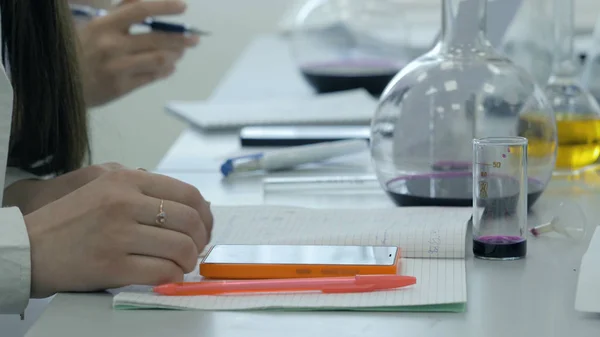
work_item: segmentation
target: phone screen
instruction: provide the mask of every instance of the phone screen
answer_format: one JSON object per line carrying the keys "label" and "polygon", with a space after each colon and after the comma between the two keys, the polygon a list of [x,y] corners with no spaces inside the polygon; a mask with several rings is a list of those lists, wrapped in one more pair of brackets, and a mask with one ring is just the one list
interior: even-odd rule
{"label": "phone screen", "polygon": [[215,245],[203,262],[206,263],[233,264],[290,264],[323,265],[394,265],[398,247],[352,246],[329,246],[279,245]]}

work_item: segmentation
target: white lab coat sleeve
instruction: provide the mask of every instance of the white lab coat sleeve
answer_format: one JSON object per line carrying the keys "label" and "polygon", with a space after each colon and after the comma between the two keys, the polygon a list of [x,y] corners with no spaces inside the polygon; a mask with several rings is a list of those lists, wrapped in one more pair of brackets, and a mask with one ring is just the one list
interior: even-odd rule
{"label": "white lab coat sleeve", "polygon": [[[30,297],[31,277],[31,258],[29,237],[25,224],[24,218],[19,208],[15,207],[0,208],[0,314],[22,314],[27,306]],[[0,186],[5,186],[5,179],[12,120],[13,96],[13,90],[4,68],[0,61]],[[0,206],[2,203],[3,193],[0,193]],[[0,327],[0,336],[4,332]]]}
{"label": "white lab coat sleeve", "polygon": [[0,314],[19,314],[23,313],[28,303],[30,297],[31,277],[31,262],[29,238],[22,214],[17,206],[8,208],[0,208]]}
{"label": "white lab coat sleeve", "polygon": [[4,187],[5,189],[9,187],[11,185],[19,181],[29,179],[42,179],[42,178],[33,174],[18,168],[12,167],[7,167],[5,177]]}

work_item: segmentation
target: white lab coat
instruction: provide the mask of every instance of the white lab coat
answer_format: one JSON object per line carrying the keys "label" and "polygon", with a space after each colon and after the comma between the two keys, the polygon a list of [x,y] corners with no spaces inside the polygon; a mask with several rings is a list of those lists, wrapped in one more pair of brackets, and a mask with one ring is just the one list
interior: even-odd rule
{"label": "white lab coat", "polygon": [[[30,295],[31,273],[31,264],[29,239],[23,216],[18,207],[0,208],[0,314],[19,314],[23,313],[28,303]],[[32,176],[16,169],[6,169],[7,163],[9,139],[11,132],[13,97],[12,87],[4,68],[0,62],[0,185],[5,187],[17,181]],[[0,193],[0,206],[2,201],[2,193]]]}

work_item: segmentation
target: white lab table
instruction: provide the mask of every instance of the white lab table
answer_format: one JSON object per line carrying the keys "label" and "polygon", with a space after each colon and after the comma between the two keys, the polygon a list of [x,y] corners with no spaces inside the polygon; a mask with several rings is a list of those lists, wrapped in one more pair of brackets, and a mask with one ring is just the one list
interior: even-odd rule
{"label": "white lab table", "polygon": [[[600,335],[600,315],[579,313],[574,310],[574,297],[580,260],[590,237],[578,243],[560,239],[541,238],[529,240],[527,259],[509,262],[493,262],[473,259],[469,246],[467,259],[468,301],[465,313],[413,313],[403,312],[381,313],[341,312],[218,312],[150,310],[132,311],[116,311],[111,308],[111,295],[106,293],[86,294],[58,294],[38,321],[28,333],[27,337],[118,336],[134,337],[195,336],[212,337],[347,336],[480,337],[531,336],[590,337]],[[262,179],[260,175],[223,181],[218,171],[220,159],[240,149],[236,132],[203,134],[190,129],[182,134],[160,164],[157,170],[197,186],[207,199],[218,205],[263,204]],[[267,95],[271,92],[305,95],[308,89],[287,65],[288,61],[275,40],[259,40],[240,60],[216,92],[213,98],[223,100],[248,95]],[[552,216],[558,201],[579,203],[591,227],[596,225],[600,215],[600,193],[586,192],[558,182],[552,184],[534,208],[529,222],[536,225]],[[368,157],[364,154],[318,167],[310,167],[298,172],[286,172],[279,175],[316,174],[360,174],[370,172]],[[320,206],[343,207],[394,207],[382,193],[365,196],[364,200],[331,198],[331,202],[319,202]],[[288,196],[285,202],[305,206],[315,206],[309,198]],[[252,89],[255,78],[251,73],[267,71],[269,80]],[[279,55],[279,60],[272,57],[266,61],[259,54]]]}

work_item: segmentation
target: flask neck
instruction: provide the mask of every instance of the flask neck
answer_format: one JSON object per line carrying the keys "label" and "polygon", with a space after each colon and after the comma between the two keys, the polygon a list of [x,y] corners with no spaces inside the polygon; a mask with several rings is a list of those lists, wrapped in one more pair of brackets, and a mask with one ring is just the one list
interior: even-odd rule
{"label": "flask neck", "polygon": [[577,76],[577,66],[574,59],[574,49],[573,45],[574,29],[574,5],[573,0],[554,0],[554,15],[555,19],[554,34],[553,78],[572,78]]}
{"label": "flask neck", "polygon": [[486,16],[487,4],[487,0],[442,0],[442,33],[438,48],[443,52],[459,54],[469,53],[488,49],[492,46],[487,39],[486,33],[487,21]]}

